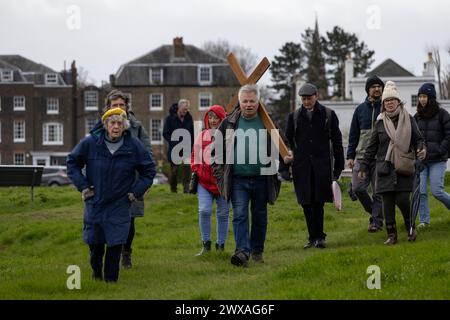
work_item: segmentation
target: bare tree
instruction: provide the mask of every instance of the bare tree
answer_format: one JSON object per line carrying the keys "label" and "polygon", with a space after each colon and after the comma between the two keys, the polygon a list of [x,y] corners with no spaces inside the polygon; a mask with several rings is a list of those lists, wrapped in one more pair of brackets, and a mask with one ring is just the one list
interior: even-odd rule
{"label": "bare tree", "polygon": [[[88,70],[81,66],[78,66],[77,69],[77,84],[79,88],[84,88],[91,85],[95,85],[95,81],[96,82],[89,74]],[[103,87],[103,82],[102,85]]]}
{"label": "bare tree", "polygon": [[222,59],[226,59],[229,53],[233,52],[240,63],[240,64],[245,72],[248,73],[256,66],[257,57],[250,49],[240,45],[236,45],[230,44],[228,40],[223,39],[219,39],[215,41],[208,41],[204,43],[202,47],[205,51]]}
{"label": "bare tree", "polygon": [[444,87],[442,79],[442,67],[440,53],[439,46],[433,46],[431,49],[433,54],[433,58],[438,78],[438,84],[440,93],[439,97],[440,99],[444,99]]}

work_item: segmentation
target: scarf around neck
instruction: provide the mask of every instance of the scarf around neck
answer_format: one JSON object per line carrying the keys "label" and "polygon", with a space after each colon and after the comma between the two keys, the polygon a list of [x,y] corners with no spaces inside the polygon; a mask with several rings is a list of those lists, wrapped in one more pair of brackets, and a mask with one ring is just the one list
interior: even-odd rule
{"label": "scarf around neck", "polygon": [[[398,108],[393,112],[389,113],[385,110],[379,115],[379,119],[383,120],[384,127],[390,139],[388,148],[385,159],[386,161],[390,161],[391,163],[395,163],[395,157],[401,154],[405,154],[409,153],[409,149],[411,140],[411,125],[410,118],[409,114],[401,103]],[[397,129],[395,127],[394,120],[398,117]]]}

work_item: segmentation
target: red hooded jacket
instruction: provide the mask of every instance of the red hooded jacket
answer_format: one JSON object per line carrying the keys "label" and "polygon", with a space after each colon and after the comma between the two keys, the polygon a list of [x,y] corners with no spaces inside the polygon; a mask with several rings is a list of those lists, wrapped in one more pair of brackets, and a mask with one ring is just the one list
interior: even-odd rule
{"label": "red hooded jacket", "polygon": [[219,105],[212,105],[205,114],[204,121],[205,129],[198,135],[194,144],[191,156],[191,166],[192,172],[196,173],[199,177],[199,182],[202,186],[216,196],[220,194],[216,184],[216,180],[213,174],[213,170],[210,164],[211,156],[211,149],[212,137],[208,119],[208,112],[213,111],[218,116],[221,121],[226,117],[226,113],[223,107]]}

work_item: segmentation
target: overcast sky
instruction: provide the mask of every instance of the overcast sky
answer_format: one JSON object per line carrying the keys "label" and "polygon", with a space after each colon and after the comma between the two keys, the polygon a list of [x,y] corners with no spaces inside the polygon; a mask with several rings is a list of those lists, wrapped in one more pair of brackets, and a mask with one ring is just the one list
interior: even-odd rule
{"label": "overcast sky", "polygon": [[392,58],[414,74],[420,75],[427,56],[427,47],[438,44],[442,50],[442,59],[448,62],[448,53],[444,50],[450,46],[450,1],[438,0],[414,0],[404,1],[382,0],[363,1],[353,0],[342,1],[324,0],[317,1],[303,0],[117,0],[0,0],[0,54],[19,54],[32,60],[46,65],[58,71],[63,69],[65,60],[68,67],[72,59],[89,72],[89,76],[98,84],[103,80],[109,80],[109,75],[116,72],[121,65],[164,44],[171,44],[174,37],[182,36],[185,43],[201,47],[205,41],[221,39],[250,48],[260,58],[266,56],[271,60],[285,42],[299,42],[301,33],[308,27],[312,27],[317,13],[321,35],[338,25],[348,32],[355,33],[375,52],[375,66],[388,58]]}

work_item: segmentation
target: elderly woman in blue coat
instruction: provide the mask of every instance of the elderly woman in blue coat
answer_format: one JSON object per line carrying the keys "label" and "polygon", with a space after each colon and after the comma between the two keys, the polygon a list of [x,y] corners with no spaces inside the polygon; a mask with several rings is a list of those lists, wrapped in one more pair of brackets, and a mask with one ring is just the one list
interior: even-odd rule
{"label": "elderly woman in blue coat", "polygon": [[[155,163],[140,141],[132,137],[128,130],[129,124],[126,113],[120,107],[106,111],[102,118],[105,129],[97,139],[90,135],[83,139],[68,156],[67,162],[68,174],[81,194],[84,205],[84,216],[83,239],[90,247],[90,263],[93,270],[93,278],[110,282],[117,282],[119,274],[119,265],[122,246],[126,241],[129,231],[131,218],[129,212],[131,203],[143,195],[151,187],[155,173]],[[82,173],[82,168],[86,166],[86,175]],[[136,170],[139,174],[140,179],[136,180]]]}

